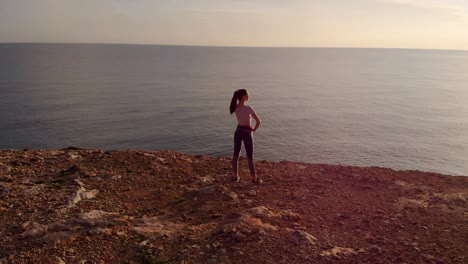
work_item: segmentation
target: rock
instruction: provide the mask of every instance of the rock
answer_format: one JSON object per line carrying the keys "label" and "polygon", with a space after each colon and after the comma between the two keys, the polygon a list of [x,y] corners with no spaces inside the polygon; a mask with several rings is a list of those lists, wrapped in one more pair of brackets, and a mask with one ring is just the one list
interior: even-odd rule
{"label": "rock", "polygon": [[323,251],[319,254],[322,256],[327,256],[338,257],[339,259],[339,255],[352,255],[363,252],[365,251],[361,249],[356,251],[355,249],[342,247],[336,246],[335,245],[332,249],[325,251]]}
{"label": "rock", "polygon": [[243,241],[248,237],[240,232],[237,232],[232,236],[235,240],[239,241]]}
{"label": "rock", "polygon": [[81,180],[75,179],[75,181],[79,186],[79,187],[75,194],[72,198],[68,206],[69,207],[71,207],[75,205],[81,201],[82,199],[82,193],[86,192],[86,188],[84,188],[84,184],[80,181]]}
{"label": "rock", "polygon": [[306,243],[311,246],[317,245],[316,244],[317,238],[314,236],[304,231],[298,230],[297,230],[293,232],[293,234],[296,245],[300,245],[304,243]]}
{"label": "rock", "polygon": [[455,206],[459,206],[462,207],[467,205],[467,199],[461,195],[459,195],[459,196],[453,199],[452,201]]}
{"label": "rock", "polygon": [[268,234],[265,230],[261,229],[259,229],[258,234],[259,237],[264,237],[268,235]]}
{"label": "rock", "polygon": [[235,252],[235,255],[240,256],[242,256],[246,254],[242,251],[239,250]]}
{"label": "rock", "polygon": [[90,233],[96,234],[100,234],[108,236],[111,236],[113,234],[112,229],[108,228],[104,228],[99,227],[89,230]]}
{"label": "rock", "polygon": [[142,241],[137,245],[141,248],[147,245],[149,241],[150,240],[145,240],[143,241]]}
{"label": "rock", "polygon": [[381,248],[376,245],[372,245],[368,247],[369,254],[370,253],[376,255],[376,254],[380,254],[382,250]]}
{"label": "rock", "polygon": [[113,180],[117,180],[123,178],[119,175],[114,175],[110,178]]}
{"label": "rock", "polygon": [[253,190],[250,190],[248,193],[249,196],[256,196],[257,195],[257,191]]}
{"label": "rock", "polygon": [[72,241],[78,234],[71,231],[54,231],[52,232],[47,232],[44,237],[44,239],[46,242],[55,244],[64,242],[69,240]]}
{"label": "rock", "polygon": [[215,255],[213,255],[211,256],[210,257],[208,260],[208,263],[217,263],[217,257]]}
{"label": "rock", "polygon": [[[90,210],[92,211],[82,213],[77,216],[79,217],[76,222],[83,224],[91,226],[102,225],[110,224],[110,221],[117,218],[119,215],[118,213],[101,211],[99,210]],[[119,218],[118,220],[120,221],[124,221],[123,219]]]}
{"label": "rock", "polygon": [[178,223],[167,221],[159,217],[155,216],[156,217],[146,217],[142,219],[138,219],[132,227],[133,230],[140,234],[145,235],[158,234],[166,237],[171,238],[176,235],[179,230],[185,228],[187,224]]}
{"label": "rock", "polygon": [[70,146],[61,150],[85,150],[85,149],[78,147],[74,146]]}
{"label": "rock", "polygon": [[244,214],[240,219],[240,224],[243,225],[251,227],[256,227],[260,229],[272,231],[277,231],[278,229],[279,228],[275,226],[265,221],[266,222],[261,221],[259,218],[251,216],[247,214]]}
{"label": "rock", "polygon": [[239,203],[240,202],[238,197],[237,193],[233,192],[229,192],[229,194],[228,194],[231,199],[236,203]]}
{"label": "rock", "polygon": [[126,232],[122,231],[118,231],[114,233],[116,236],[125,237],[127,235]]}
{"label": "rock", "polygon": [[31,223],[25,224],[26,228],[25,232],[23,232],[23,236],[28,237],[34,237],[43,235],[46,231],[47,232],[48,227],[45,225],[40,224],[35,222]]}
{"label": "rock", "polygon": [[201,181],[204,183],[205,183],[209,184],[214,182],[212,181],[216,180],[211,176],[203,176],[205,177],[201,177]]}
{"label": "rock", "polygon": [[[5,175],[0,175],[0,181],[7,182],[12,182],[13,180],[12,176],[7,174]],[[11,171],[12,170],[8,167],[6,168],[7,172]]]}
{"label": "rock", "polygon": [[298,221],[302,218],[300,214],[293,212],[290,210],[283,210],[280,212],[280,216],[284,219],[290,221]]}
{"label": "rock", "polygon": [[68,155],[70,159],[74,160],[81,159],[82,157],[82,156],[76,153],[69,152]]}
{"label": "rock", "polygon": [[255,217],[259,218],[263,220],[268,220],[276,216],[271,210],[264,206],[260,206],[252,208],[246,210],[246,214],[247,213]]}
{"label": "rock", "polygon": [[422,254],[422,255],[426,260],[430,261],[435,259],[435,257],[433,255],[429,254]]}
{"label": "rock", "polygon": [[29,221],[26,222],[22,224],[22,228],[25,229],[29,226],[31,222]]}
{"label": "rock", "polygon": [[31,196],[36,196],[44,192],[45,186],[44,184],[37,184],[39,185],[35,185],[28,189],[26,189],[22,192],[24,195]]}
{"label": "rock", "polygon": [[61,172],[60,174],[63,176],[75,175],[76,174],[80,172],[81,170],[81,168],[75,165],[72,165],[72,166],[68,168],[68,169]]}
{"label": "rock", "polygon": [[85,191],[81,193],[80,192],[81,199],[91,199],[96,197],[96,196],[99,192],[100,191],[95,189],[90,191]]}

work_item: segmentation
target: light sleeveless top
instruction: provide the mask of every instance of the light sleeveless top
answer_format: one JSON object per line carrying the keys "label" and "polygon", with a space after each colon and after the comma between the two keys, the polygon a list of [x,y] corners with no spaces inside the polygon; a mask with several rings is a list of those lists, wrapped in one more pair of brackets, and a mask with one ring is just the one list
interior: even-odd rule
{"label": "light sleeveless top", "polygon": [[242,107],[236,107],[236,109],[235,111],[239,126],[240,125],[246,125],[250,126],[251,124],[251,115],[255,113],[254,109],[251,106],[245,105]]}

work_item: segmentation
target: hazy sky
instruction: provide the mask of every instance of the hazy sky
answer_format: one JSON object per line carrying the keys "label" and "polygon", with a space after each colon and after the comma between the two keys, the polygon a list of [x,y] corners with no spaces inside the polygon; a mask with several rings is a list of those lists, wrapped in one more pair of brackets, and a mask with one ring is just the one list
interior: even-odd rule
{"label": "hazy sky", "polygon": [[236,46],[337,47],[433,48],[438,49],[468,49],[468,0],[212,0],[0,0],[0,42],[62,42],[85,43],[125,43]]}

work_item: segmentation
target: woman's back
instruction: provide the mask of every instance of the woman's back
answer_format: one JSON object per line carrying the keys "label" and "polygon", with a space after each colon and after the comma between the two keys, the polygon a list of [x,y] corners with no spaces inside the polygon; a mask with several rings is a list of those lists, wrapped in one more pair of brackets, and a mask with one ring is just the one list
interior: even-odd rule
{"label": "woman's back", "polygon": [[245,105],[243,106],[237,106],[235,111],[238,122],[239,125],[244,126],[249,126],[250,128],[251,122],[251,116],[254,112],[253,108],[251,106]]}

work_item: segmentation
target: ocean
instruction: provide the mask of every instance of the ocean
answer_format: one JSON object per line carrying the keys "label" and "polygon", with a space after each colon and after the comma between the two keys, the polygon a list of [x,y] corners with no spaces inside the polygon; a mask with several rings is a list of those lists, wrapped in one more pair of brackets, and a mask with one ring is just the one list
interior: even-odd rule
{"label": "ocean", "polygon": [[151,150],[170,149],[192,154],[207,154],[213,156],[231,156],[236,119],[228,110],[233,91],[242,87],[249,90],[251,104],[262,120],[262,125],[255,134],[255,159],[275,161],[283,160],[345,165],[389,167],[398,170],[417,170],[437,172],[454,175],[468,175],[468,51],[389,49],[304,48],[258,48],[88,44],[0,44],[0,149],[53,149],[71,146],[109,150],[116,149],[142,149]]}

